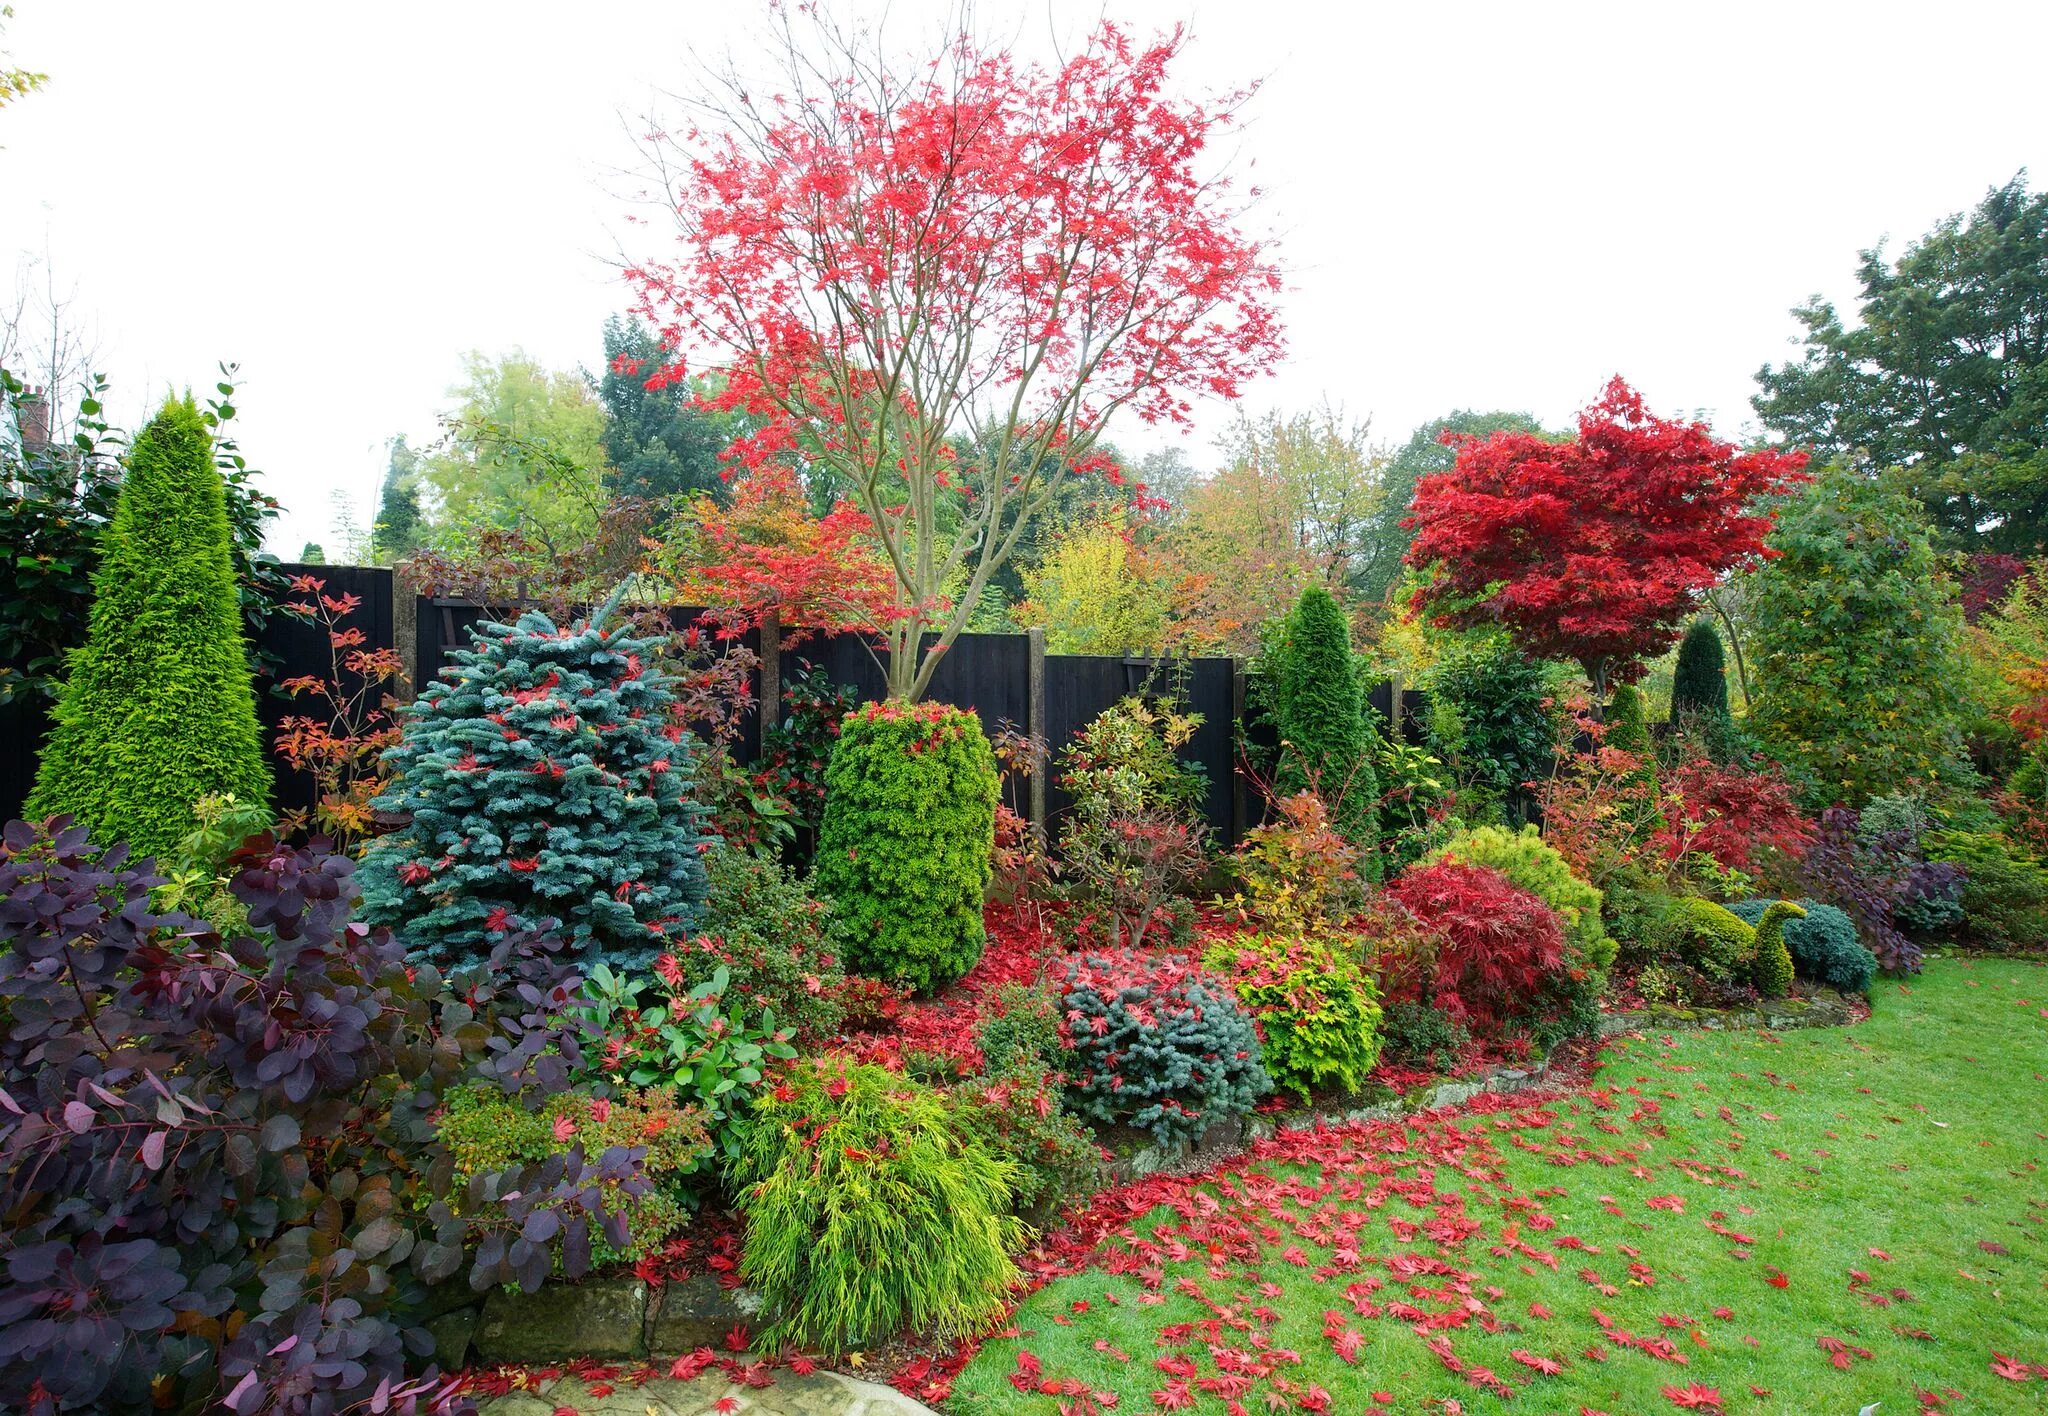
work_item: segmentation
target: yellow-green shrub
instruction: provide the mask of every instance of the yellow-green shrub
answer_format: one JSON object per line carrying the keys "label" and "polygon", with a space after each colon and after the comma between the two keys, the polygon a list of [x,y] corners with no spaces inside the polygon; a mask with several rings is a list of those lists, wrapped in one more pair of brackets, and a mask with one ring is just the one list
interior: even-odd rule
{"label": "yellow-green shrub", "polygon": [[1755,951],[1756,931],[1724,906],[1702,898],[1689,896],[1676,900],[1660,924],[1660,944],[1664,952],[1678,962],[1691,966],[1718,982],[1732,982],[1747,975]]}
{"label": "yellow-green shrub", "polygon": [[1322,941],[1298,935],[1254,934],[1225,939],[1212,948],[1204,962],[1220,977],[1228,980],[1241,1006],[1263,1029],[1263,1062],[1275,1085],[1298,1092],[1305,1100],[1314,1090],[1358,1091],[1380,1055],[1382,1014],[1376,989],[1354,960],[1341,956]]}

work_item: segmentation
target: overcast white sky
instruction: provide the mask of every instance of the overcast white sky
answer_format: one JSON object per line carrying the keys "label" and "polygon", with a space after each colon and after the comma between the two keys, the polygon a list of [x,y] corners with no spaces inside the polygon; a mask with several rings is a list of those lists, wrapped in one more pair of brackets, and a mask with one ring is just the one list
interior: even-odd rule
{"label": "overcast white sky", "polygon": [[[1270,193],[1263,211],[1290,270],[1288,363],[1252,396],[1258,406],[1340,401],[1390,439],[1453,407],[1525,409],[1558,424],[1620,371],[1662,412],[1699,411],[1730,435],[1743,428],[1754,369],[1787,353],[1791,306],[1815,291],[1847,298],[1857,250],[1889,234],[1895,247],[2026,166],[2048,182],[2048,119],[2029,65],[2048,49],[2048,3],[1395,4],[1249,0],[982,0],[982,29],[1035,44],[1080,35],[1099,13],[1143,29],[1191,20],[1196,38],[1185,76],[1197,88],[1266,79],[1239,144],[1239,170]],[[330,490],[342,488],[368,511],[391,433],[429,440],[464,351],[522,348],[554,365],[598,365],[601,320],[625,300],[605,259],[625,225],[613,172],[634,157],[621,120],[685,78],[691,45],[721,50],[754,22],[759,1],[576,4],[439,0],[353,4],[15,0],[14,62],[51,74],[50,87],[0,114],[0,262],[47,251],[97,337],[125,420],[174,387],[210,388],[217,359],[243,365],[243,444],[290,510],[273,547],[330,539]],[[912,37],[937,0],[898,0],[891,25]],[[1187,450],[1202,465],[1228,409],[1210,407]],[[1157,446],[1159,435],[1118,429],[1126,448]]]}

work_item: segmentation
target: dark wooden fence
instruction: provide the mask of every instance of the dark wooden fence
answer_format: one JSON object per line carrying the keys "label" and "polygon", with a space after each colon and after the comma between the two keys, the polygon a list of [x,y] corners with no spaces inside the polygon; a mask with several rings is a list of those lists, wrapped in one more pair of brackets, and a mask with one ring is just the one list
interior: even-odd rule
{"label": "dark wooden fence", "polygon": [[[1164,661],[1139,658],[1046,654],[1039,634],[962,634],[936,670],[928,697],[972,709],[991,733],[1006,724],[1042,735],[1054,756],[1093,717],[1133,692],[1169,693],[1204,720],[1181,755],[1201,768],[1209,784],[1204,816],[1220,844],[1232,845],[1263,813],[1236,770],[1233,724],[1243,711],[1243,662],[1222,657]],[[519,610],[403,593],[389,568],[291,565],[285,571],[319,576],[329,596],[356,595],[362,604],[347,623],[362,630],[369,648],[398,648],[415,686],[431,681],[483,620],[515,618]],[[335,657],[325,628],[289,615],[273,614],[258,643],[268,668],[258,703],[268,745],[284,717],[309,709],[276,686],[301,675],[332,676]],[[810,637],[797,644],[782,644],[779,630],[770,625],[772,692],[801,660],[820,666],[833,681],[852,687],[863,699],[882,696],[882,669],[861,637],[851,634]],[[33,782],[36,759],[48,723],[41,704],[0,707],[0,820],[16,815]],[[278,769],[276,801],[283,809],[310,806],[312,783],[302,775]],[[758,753],[759,713],[752,713],[735,748],[743,763]],[[1049,823],[1070,804],[1049,781],[1039,809]],[[1393,685],[1381,684],[1373,692],[1374,707],[1391,716]],[[1402,694],[1406,726],[1414,723],[1419,694]],[[669,618],[679,628],[692,622],[698,611],[677,608]],[[762,650],[762,632],[749,631],[747,647]],[[764,687],[758,674],[752,684],[757,703]]]}

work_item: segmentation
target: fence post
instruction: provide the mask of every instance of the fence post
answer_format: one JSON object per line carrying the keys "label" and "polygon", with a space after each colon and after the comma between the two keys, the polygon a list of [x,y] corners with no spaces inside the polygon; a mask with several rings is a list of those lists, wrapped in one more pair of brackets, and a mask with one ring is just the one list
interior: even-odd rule
{"label": "fence post", "polygon": [[418,693],[419,679],[418,627],[419,588],[414,576],[414,564],[409,558],[396,561],[392,568],[392,618],[394,646],[401,660],[403,676],[393,695],[402,701],[411,701]]}
{"label": "fence post", "polygon": [[778,609],[770,608],[763,614],[760,625],[760,647],[758,721],[757,745],[760,756],[765,760],[769,749],[769,734],[780,723],[780,685],[781,635]]}
{"label": "fence post", "polygon": [[1049,769],[1045,668],[1045,633],[1042,625],[1027,628],[1027,675],[1028,731],[1032,740],[1028,785],[1030,823],[1042,846],[1047,836],[1047,776]]}
{"label": "fence post", "polygon": [[1244,838],[1248,824],[1248,808],[1245,774],[1239,762],[1238,741],[1243,728],[1246,705],[1246,689],[1245,660],[1240,657],[1231,657],[1231,773],[1230,846],[1234,849]]}

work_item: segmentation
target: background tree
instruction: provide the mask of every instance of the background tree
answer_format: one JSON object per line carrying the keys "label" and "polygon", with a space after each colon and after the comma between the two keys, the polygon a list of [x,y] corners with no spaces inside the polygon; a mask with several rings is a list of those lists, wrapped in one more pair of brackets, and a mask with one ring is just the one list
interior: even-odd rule
{"label": "background tree", "polygon": [[1018,627],[1044,626],[1048,652],[1064,654],[1138,654],[1158,652],[1169,632],[1169,588],[1154,561],[1138,544],[1123,517],[1104,516],[1071,530],[1054,542],[1041,562],[1023,573],[1024,595],[1011,613]]}
{"label": "background tree", "polygon": [[1445,433],[1480,438],[1502,431],[1522,432],[1541,437],[1550,437],[1533,416],[1518,412],[1477,412],[1460,410],[1420,425],[1403,446],[1384,461],[1382,501],[1352,560],[1348,578],[1356,604],[1373,607],[1387,603],[1400,573],[1415,531],[1407,523],[1414,491],[1422,476],[1449,471],[1456,463],[1456,449],[1442,441]]}
{"label": "background tree", "polygon": [[489,530],[514,531],[547,554],[562,555],[591,535],[602,513],[606,467],[603,406],[580,374],[550,370],[518,350],[493,359],[475,351],[465,357],[466,380],[449,392],[461,403],[446,419],[447,433],[438,446],[420,458],[419,469],[432,495],[433,540],[445,548]]}
{"label": "background tree", "polygon": [[1273,671],[1274,707],[1283,742],[1274,787],[1282,795],[1313,789],[1330,804],[1333,821],[1349,840],[1363,848],[1364,859],[1376,875],[1378,859],[1376,823],[1380,797],[1373,759],[1375,730],[1368,720],[1345,615],[1327,588],[1310,585],[1286,620]]}
{"label": "background tree", "polygon": [[314,541],[306,541],[303,546],[296,560],[302,564],[326,564],[326,557],[324,549],[321,543]]}
{"label": "background tree", "polygon": [[1861,253],[1858,322],[1848,327],[1832,303],[1816,296],[1792,312],[1806,331],[1800,360],[1758,370],[1754,406],[1768,428],[1803,446],[1870,468],[1900,468],[1946,542],[2030,554],[2048,549],[2048,193],[2029,194],[2024,170],[1968,212],[1950,215],[1888,265],[1881,245]]}
{"label": "background tree", "polygon": [[1848,470],[1836,469],[1783,501],[1768,544],[1778,554],[1747,577],[1744,597],[1756,682],[1747,722],[1801,785],[1808,806],[1861,805],[1867,796],[1940,786],[1956,778],[1963,767],[1955,720],[1962,620],[1954,589],[1941,576],[1926,515],[1911,496]]}
{"label": "background tree", "polygon": [[654,331],[636,317],[612,315],[603,330],[604,371],[595,386],[606,415],[601,439],[609,467],[608,484],[622,495],[654,500],[704,493],[723,500],[730,480],[720,454],[747,429],[749,419],[735,411],[716,411],[704,405],[713,388],[705,379],[648,386],[668,360]]}
{"label": "background tree", "polygon": [[388,565],[410,554],[419,544],[425,529],[420,496],[421,456],[411,449],[402,434],[389,439],[387,471],[381,486],[379,505],[371,536],[371,553],[374,564]]}
{"label": "background tree", "polygon": [[[48,81],[48,75],[13,66],[7,50],[0,49],[0,109],[45,85]],[[0,5],[0,30],[4,30],[4,23],[13,18],[12,5]]]}
{"label": "background tree", "polygon": [[1631,681],[1642,673],[1641,659],[1664,652],[1718,576],[1760,552],[1770,521],[1751,504],[1801,475],[1805,455],[1772,450],[1745,453],[1714,437],[1704,424],[1660,420],[1618,376],[1579,418],[1576,438],[1558,444],[1518,431],[1458,441],[1454,468],[1421,478],[1413,502],[1416,535],[1409,560],[1432,571],[1414,597],[1440,627],[1502,626],[1532,655],[1577,660],[1601,700],[1611,679]]}
{"label": "background tree", "polygon": [[243,801],[267,801],[271,785],[255,711],[253,682],[244,649],[230,523],[212,436],[190,396],[169,402],[135,440],[94,580],[89,635],[72,657],[26,814],[34,818],[68,812],[106,844],[125,840],[139,855],[168,853],[193,827],[193,805],[204,795],[232,794]]}
{"label": "background tree", "polygon": [[[773,82],[732,77],[680,136],[654,139],[650,156],[678,230],[681,255],[628,271],[665,345],[726,370],[721,405],[762,415],[768,426],[734,448],[748,466],[787,456],[829,472],[870,518],[898,585],[891,620],[874,628],[887,647],[889,696],[914,700],[1030,522],[1066,478],[1087,470],[1106,421],[1124,409],[1147,421],[1186,422],[1193,395],[1230,396],[1277,357],[1276,271],[1257,242],[1244,235],[1227,185],[1199,169],[1204,149],[1242,94],[1212,105],[1169,96],[1165,78],[1185,39],[1179,32],[1139,46],[1108,25],[1050,71],[963,36],[943,53],[896,64],[863,33],[839,31],[811,7],[785,7]],[[957,435],[984,426],[998,431],[992,450],[962,459]]]}
{"label": "background tree", "polygon": [[1680,643],[1674,675],[1671,702],[1671,720],[1678,723],[1688,714],[1708,714],[1721,718],[1729,717],[1725,662],[1720,636],[1706,619],[1697,619],[1688,628]]}

